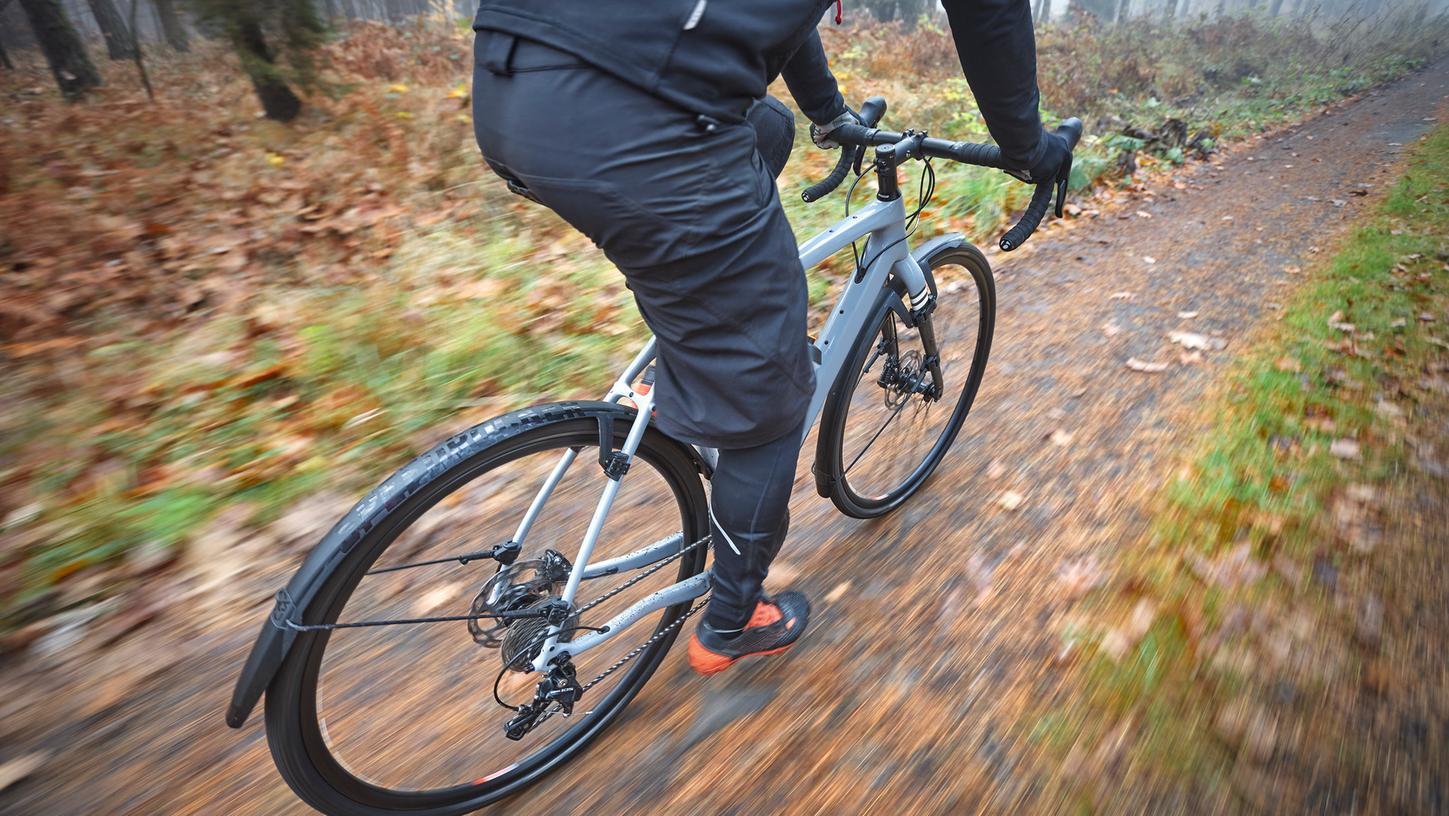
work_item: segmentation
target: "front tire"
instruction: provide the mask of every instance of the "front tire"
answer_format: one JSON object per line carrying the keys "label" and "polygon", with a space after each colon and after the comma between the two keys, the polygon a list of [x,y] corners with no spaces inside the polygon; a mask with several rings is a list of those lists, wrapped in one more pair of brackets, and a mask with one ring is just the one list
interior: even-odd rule
{"label": "front tire", "polygon": [[927,481],[952,445],[969,412],[984,375],[994,329],[995,303],[994,283],[988,262],[976,247],[966,244],[942,249],[926,260],[925,266],[935,287],[938,302],[930,317],[939,356],[942,382],[935,383],[919,328],[908,327],[891,306],[902,306],[896,293],[886,290],[856,344],[824,406],[815,473],[824,491],[843,514],[860,519],[876,518],[897,509]]}

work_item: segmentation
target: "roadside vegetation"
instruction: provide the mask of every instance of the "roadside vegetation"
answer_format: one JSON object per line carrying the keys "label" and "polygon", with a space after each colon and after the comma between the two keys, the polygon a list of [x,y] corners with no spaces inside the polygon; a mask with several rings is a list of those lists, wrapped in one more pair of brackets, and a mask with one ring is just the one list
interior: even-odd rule
{"label": "roadside vegetation", "polygon": [[[317,53],[307,102],[289,125],[268,120],[228,44],[194,41],[190,53],[147,58],[153,102],[129,73],[115,71],[79,105],[62,102],[38,58],[0,74],[0,224],[0,351],[6,384],[0,415],[0,618],[7,628],[124,587],[180,555],[228,507],[228,524],[264,525],[316,490],[354,494],[451,430],[527,402],[599,392],[636,344],[640,325],[627,291],[599,253],[548,213],[510,194],[483,170],[471,138],[468,32],[452,26],[354,23],[335,33]],[[1041,33],[1042,89],[1048,120],[1079,114],[1090,127],[1075,181],[1078,188],[1126,186],[1409,71],[1437,52],[1440,26],[1387,24],[1352,35],[1320,22],[1225,17],[1191,24],[1049,25]],[[946,34],[923,24],[910,33],[887,27],[830,29],[827,44],[850,102],[881,93],[892,103],[887,123],[925,127],[938,136],[979,140],[986,136]],[[990,242],[1030,191],[999,173],[942,167],[930,225]],[[796,230],[804,235],[840,216],[841,196],[807,207],[796,193],[826,172],[835,155],[814,151],[802,132],[780,188]],[[849,263],[848,255],[811,273],[811,296],[819,303]],[[1395,332],[1360,321],[1384,342]]]}
{"label": "roadside vegetation", "polygon": [[[1134,809],[1120,797],[1151,791],[1191,791],[1205,811],[1237,799],[1261,810],[1341,810],[1336,790],[1306,785],[1327,778],[1349,790],[1368,790],[1394,813],[1431,808],[1436,783],[1378,761],[1394,745],[1423,756],[1414,713],[1438,704],[1410,696],[1392,718],[1378,716],[1379,707],[1440,669],[1442,657],[1432,639],[1442,602],[1442,487],[1449,393],[1449,129],[1441,125],[1426,139],[1376,214],[1323,266],[1302,271],[1307,280],[1202,412],[1200,444],[1162,494],[1149,542],[1121,548],[1114,581],[1097,593],[1067,639],[1087,652],[1079,679],[1086,690],[1036,725],[1036,735],[1068,767],[1064,794],[1085,808]],[[1141,786],[1101,772],[1108,766],[1126,770]]]}

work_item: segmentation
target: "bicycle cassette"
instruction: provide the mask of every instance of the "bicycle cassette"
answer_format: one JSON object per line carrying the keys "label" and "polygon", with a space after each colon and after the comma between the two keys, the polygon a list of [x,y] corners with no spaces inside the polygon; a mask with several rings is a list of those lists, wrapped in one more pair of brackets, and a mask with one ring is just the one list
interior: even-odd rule
{"label": "bicycle cassette", "polygon": [[[502,637],[500,652],[504,667],[510,671],[521,672],[531,671],[531,663],[540,653],[550,627],[549,621],[543,617],[517,619],[507,628]],[[559,642],[571,641],[578,622],[578,616],[576,612],[562,622]],[[540,610],[551,602],[546,599],[523,608]],[[559,612],[567,613],[567,606]]]}

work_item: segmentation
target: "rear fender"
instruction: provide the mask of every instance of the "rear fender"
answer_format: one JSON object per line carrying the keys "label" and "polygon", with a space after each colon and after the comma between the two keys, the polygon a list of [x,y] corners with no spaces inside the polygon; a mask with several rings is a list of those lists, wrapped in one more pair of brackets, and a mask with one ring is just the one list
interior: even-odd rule
{"label": "rear fender", "polygon": [[[226,723],[235,729],[243,725],[302,633],[291,627],[299,623],[320,623],[321,610],[310,609],[315,597],[351,552],[389,513],[440,475],[479,452],[511,436],[545,424],[590,417],[600,422],[601,433],[619,423],[626,430],[637,412],[617,404],[597,401],[575,401],[530,407],[495,418],[461,432],[411,461],[356,504],[316,545],[284,588],[277,593],[274,605],[244,665],[226,713]],[[711,469],[693,447],[677,443],[706,477]]]}

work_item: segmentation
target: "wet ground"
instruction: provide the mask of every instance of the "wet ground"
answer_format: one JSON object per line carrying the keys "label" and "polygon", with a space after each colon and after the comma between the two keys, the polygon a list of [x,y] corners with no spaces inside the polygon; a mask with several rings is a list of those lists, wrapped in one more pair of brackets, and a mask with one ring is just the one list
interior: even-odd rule
{"label": "wet ground", "polygon": [[[614,729],[565,772],[516,798],[498,812],[579,813],[948,813],[1046,810],[1052,770],[1025,731],[1032,711],[1063,694],[1060,623],[1073,598],[1066,577],[1142,540],[1148,503],[1193,437],[1197,401],[1256,326],[1272,319],[1283,292],[1378,197],[1405,145],[1427,129],[1449,92],[1449,63],[1442,63],[1345,106],[1115,202],[1084,202],[1084,216],[1036,237],[1021,253],[992,257],[998,276],[998,320],[990,370],[957,447],[928,487],[904,511],[866,524],[843,518],[811,489],[806,451],[797,485],[792,534],[770,583],[803,588],[816,602],[810,634],[787,657],[760,661],[707,681],[689,674],[678,648]],[[32,756],[38,764],[0,795],[0,814],[305,814],[270,764],[259,716],[236,733],[221,718],[237,671],[274,590],[322,529],[351,502],[323,495],[262,538],[208,537],[214,580],[157,587],[154,598],[125,606],[125,627],[112,609],[32,645],[29,659],[0,673],[0,761]],[[1166,338],[1175,329],[1227,340],[1193,361]],[[1432,658],[1421,652],[1426,686],[1405,695],[1443,694]],[[1168,364],[1164,371],[1134,371],[1127,360]],[[1191,811],[1191,790],[1162,808]],[[379,705],[416,706],[403,693]]]}

